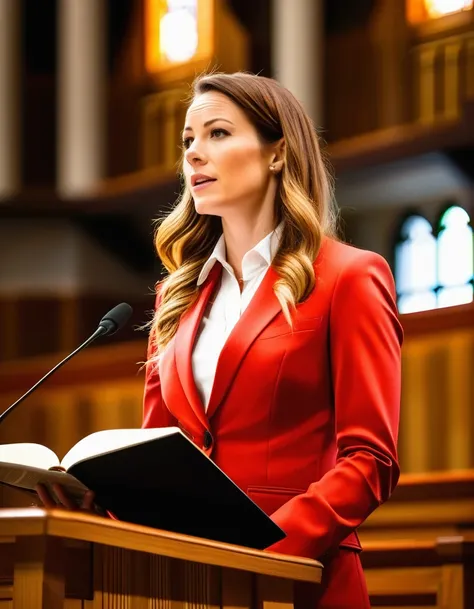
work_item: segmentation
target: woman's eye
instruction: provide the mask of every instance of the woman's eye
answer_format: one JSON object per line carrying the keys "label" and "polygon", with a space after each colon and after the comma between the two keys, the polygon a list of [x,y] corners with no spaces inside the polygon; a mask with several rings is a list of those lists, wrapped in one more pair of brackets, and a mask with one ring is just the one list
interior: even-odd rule
{"label": "woman's eye", "polygon": [[211,132],[211,137],[214,138],[221,139],[221,138],[226,136],[229,135],[229,132],[223,129],[213,129]]}
{"label": "woman's eye", "polygon": [[192,138],[188,137],[189,138],[184,138],[182,142],[182,145],[184,149],[188,149],[190,146],[192,142]]}

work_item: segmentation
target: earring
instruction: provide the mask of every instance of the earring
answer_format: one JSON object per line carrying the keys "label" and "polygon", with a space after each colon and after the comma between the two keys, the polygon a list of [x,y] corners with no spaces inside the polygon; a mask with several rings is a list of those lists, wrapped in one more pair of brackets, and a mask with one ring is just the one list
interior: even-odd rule
{"label": "earring", "polygon": [[270,165],[269,168],[272,173],[275,172],[275,167],[274,165]]}

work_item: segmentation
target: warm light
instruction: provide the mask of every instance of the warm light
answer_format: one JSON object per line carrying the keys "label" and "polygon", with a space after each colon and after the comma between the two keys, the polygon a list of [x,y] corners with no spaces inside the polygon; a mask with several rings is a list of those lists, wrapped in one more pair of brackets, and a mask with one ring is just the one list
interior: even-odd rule
{"label": "warm light", "polygon": [[145,14],[146,42],[145,53],[147,70],[151,73],[158,72],[167,65],[174,64],[181,64],[195,58],[202,49],[203,37],[198,25],[198,5],[200,13],[208,11],[207,0],[145,0]]}
{"label": "warm light", "polygon": [[198,38],[196,12],[196,1],[180,2],[176,2],[168,1],[168,12],[161,18],[160,25],[160,51],[170,62],[183,62],[189,60],[195,55],[198,45]]}
{"label": "warm light", "polygon": [[437,18],[454,13],[472,9],[473,7],[474,0],[424,0],[427,13],[429,18]]}

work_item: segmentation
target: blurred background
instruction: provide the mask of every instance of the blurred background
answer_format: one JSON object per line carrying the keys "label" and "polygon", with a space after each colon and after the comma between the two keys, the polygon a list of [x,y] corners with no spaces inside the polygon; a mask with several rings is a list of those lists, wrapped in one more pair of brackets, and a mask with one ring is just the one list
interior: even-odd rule
{"label": "blurred background", "polygon": [[[342,210],[344,237],[349,243],[381,253],[390,263],[396,279],[399,306],[405,333],[400,457],[405,481],[412,475],[470,476],[474,469],[474,313],[473,294],[474,132],[474,1],[469,0],[15,0],[0,0],[0,412],[6,408],[60,359],[94,331],[103,313],[122,300],[134,306],[134,318],[128,329],[82,352],[1,424],[0,442],[43,442],[61,456],[83,436],[99,429],[140,426],[143,382],[139,364],[145,357],[146,335],[135,327],[148,320],[153,304],[152,287],[162,272],[153,250],[153,219],[171,207],[180,189],[177,171],[186,98],[194,76],[206,69],[246,70],[277,78],[303,102],[318,129],[336,176],[336,198]],[[0,505],[20,505],[21,496],[2,490]]]}

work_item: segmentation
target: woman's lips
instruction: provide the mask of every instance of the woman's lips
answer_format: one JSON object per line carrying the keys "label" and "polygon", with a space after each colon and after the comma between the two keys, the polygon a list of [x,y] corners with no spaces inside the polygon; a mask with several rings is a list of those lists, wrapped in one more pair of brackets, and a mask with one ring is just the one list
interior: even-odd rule
{"label": "woman's lips", "polygon": [[207,187],[216,181],[215,179],[210,179],[203,182],[201,182],[192,187],[193,192],[194,191],[198,191],[203,189]]}

